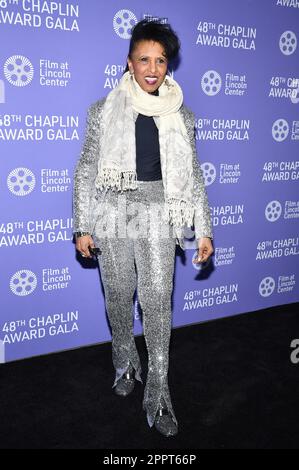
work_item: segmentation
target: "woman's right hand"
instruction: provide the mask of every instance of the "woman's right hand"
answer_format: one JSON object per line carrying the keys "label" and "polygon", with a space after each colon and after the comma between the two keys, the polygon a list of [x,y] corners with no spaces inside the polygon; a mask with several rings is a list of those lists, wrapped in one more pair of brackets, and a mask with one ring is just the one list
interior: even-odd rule
{"label": "woman's right hand", "polygon": [[95,247],[94,242],[91,236],[89,235],[85,235],[77,238],[76,243],[76,248],[80,253],[83,256],[91,258],[92,257],[89,251],[88,247]]}

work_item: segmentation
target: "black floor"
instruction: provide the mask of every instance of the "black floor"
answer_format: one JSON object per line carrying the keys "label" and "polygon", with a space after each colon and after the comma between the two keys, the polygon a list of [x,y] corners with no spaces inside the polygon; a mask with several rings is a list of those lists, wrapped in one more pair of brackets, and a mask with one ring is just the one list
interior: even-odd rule
{"label": "black floor", "polygon": [[[169,383],[174,407],[179,424],[179,434],[171,438],[162,437],[154,428],[149,428],[142,407],[143,386],[138,382],[132,394],[125,398],[114,395],[112,388],[114,373],[111,360],[111,343],[43,356],[0,365],[0,448],[61,449],[165,449],[299,448],[299,364],[292,363],[290,359],[292,339],[299,338],[299,311],[297,303],[172,330],[170,353]],[[147,356],[143,335],[136,338],[143,366],[143,379],[146,379]]]}

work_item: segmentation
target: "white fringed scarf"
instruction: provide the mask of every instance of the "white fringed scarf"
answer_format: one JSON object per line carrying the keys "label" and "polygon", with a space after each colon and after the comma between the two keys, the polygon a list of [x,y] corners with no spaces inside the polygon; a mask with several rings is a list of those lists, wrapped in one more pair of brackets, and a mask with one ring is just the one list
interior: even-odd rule
{"label": "white fringed scarf", "polygon": [[181,88],[175,80],[167,75],[159,88],[159,95],[150,94],[142,89],[133,75],[129,71],[124,73],[117,87],[107,95],[103,109],[103,135],[95,187],[102,189],[115,188],[119,190],[137,189],[135,123],[138,113],[148,116],[152,116],[158,129],[160,150],[161,168],[164,192],[166,220],[175,227],[192,226],[194,213],[192,151],[185,124],[179,110],[183,102],[183,94]]}

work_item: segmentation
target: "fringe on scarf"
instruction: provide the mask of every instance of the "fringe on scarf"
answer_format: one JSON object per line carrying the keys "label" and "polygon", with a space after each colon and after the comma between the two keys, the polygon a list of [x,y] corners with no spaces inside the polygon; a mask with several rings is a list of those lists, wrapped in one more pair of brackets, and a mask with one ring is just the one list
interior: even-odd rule
{"label": "fringe on scarf", "polygon": [[137,175],[135,171],[121,171],[117,169],[109,168],[103,168],[96,178],[95,184],[97,188],[102,189],[115,188],[119,191],[130,189],[137,189]]}
{"label": "fringe on scarf", "polygon": [[193,226],[194,214],[195,210],[194,206],[185,200],[172,198],[165,203],[165,214],[168,222],[175,227],[181,228],[184,226]]}
{"label": "fringe on scarf", "polygon": [[[135,171],[121,171],[117,169],[109,168],[103,168],[99,174],[97,175],[95,183],[96,187],[102,190],[106,190],[109,188],[115,188],[119,191],[131,189],[137,189],[137,175]],[[191,203],[183,199],[169,198],[167,202],[165,202],[165,216],[167,221],[175,227],[180,228],[184,226],[192,226],[193,224],[195,208]]]}

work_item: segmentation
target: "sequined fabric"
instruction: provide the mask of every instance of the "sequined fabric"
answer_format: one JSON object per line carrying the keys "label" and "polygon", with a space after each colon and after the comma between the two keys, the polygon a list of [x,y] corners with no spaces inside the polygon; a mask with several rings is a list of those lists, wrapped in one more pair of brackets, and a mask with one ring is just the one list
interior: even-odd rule
{"label": "sequined fabric", "polygon": [[[84,143],[82,150],[74,171],[73,206],[73,232],[80,231],[86,231],[92,234],[98,217],[98,206],[99,190],[96,189],[95,184],[103,132],[102,119],[101,119],[105,97],[91,105],[88,111]],[[197,158],[197,154],[195,142],[194,127],[195,118],[193,113],[184,104],[180,110],[182,114],[193,150],[193,158],[192,162],[194,175],[193,179],[194,193],[196,196],[196,207],[194,221],[195,236],[197,240],[202,237],[208,237],[213,238],[212,226],[209,206],[202,171]],[[176,239],[176,243],[183,249],[185,248],[184,241],[184,229],[178,231]]]}
{"label": "sequined fabric", "polygon": [[[176,425],[177,422],[173,408],[168,383],[168,358],[171,327],[171,301],[175,248],[177,243],[184,250],[184,230],[176,231],[175,235],[164,239],[155,232],[145,238],[118,237],[114,238],[104,237],[99,225],[106,219],[108,229],[114,225],[122,226],[123,211],[111,210],[111,205],[116,207],[120,195],[112,190],[105,193],[96,188],[95,183],[103,133],[102,114],[105,97],[92,105],[88,111],[84,142],[82,150],[74,171],[73,206],[73,231],[89,232],[93,237],[96,246],[101,248],[102,254],[98,257],[101,275],[105,291],[105,299],[107,311],[112,330],[112,358],[115,369],[114,387],[127,370],[130,363],[134,369],[136,379],[142,382],[140,361],[133,334],[132,302],[134,292],[137,285],[137,296],[143,312],[143,327],[148,353],[148,371],[143,400],[143,408],[147,413],[148,425],[153,426],[160,400],[163,396],[167,407]],[[194,114],[183,105],[180,110],[182,114],[193,150],[193,181],[196,207],[194,219],[194,226],[196,239],[213,236],[209,205],[201,168],[197,158],[194,131]],[[164,201],[163,180],[155,181],[138,181],[138,189],[124,191],[126,209],[134,202],[141,202],[147,206],[152,201]],[[108,212],[103,211],[103,202],[110,203]],[[145,214],[140,221],[141,226],[147,218]],[[116,216],[112,217],[114,211]]]}
{"label": "sequined fabric", "polygon": [[197,241],[202,237],[209,237],[213,240],[213,232],[212,223],[206,188],[204,182],[203,173],[198,161],[197,155],[195,133],[195,117],[192,111],[183,106],[181,109],[193,151],[193,157],[192,161],[193,169],[193,192],[196,196],[196,202],[195,200],[196,208],[194,218],[194,224],[195,238]]}
{"label": "sequined fabric", "polygon": [[[103,209],[96,225],[93,237],[95,243],[103,252],[98,258],[105,294],[106,308],[112,331],[112,358],[116,373],[114,386],[128,367],[130,362],[140,378],[141,366],[134,339],[132,310],[134,293],[137,286],[137,295],[142,311],[143,330],[148,354],[148,369],[143,401],[143,408],[146,412],[149,426],[153,426],[161,397],[164,398],[167,407],[173,419],[177,423],[171,400],[168,382],[169,345],[171,330],[171,299],[173,286],[174,263],[176,242],[169,224],[159,218],[159,223],[150,224],[150,220],[155,220],[156,214],[153,204],[164,204],[163,181],[138,181],[136,190],[129,190],[122,197],[117,191],[109,190],[101,199],[101,204],[105,203],[107,210]],[[124,229],[123,225],[115,231],[116,237],[110,235],[116,226],[115,221],[119,220],[119,196],[124,198],[125,203],[127,232],[128,236],[121,238],[120,233]],[[142,208],[137,219],[133,209],[137,202]],[[145,227],[147,227],[147,235],[143,236]],[[105,236],[104,227],[108,236]]]}

